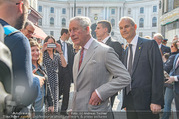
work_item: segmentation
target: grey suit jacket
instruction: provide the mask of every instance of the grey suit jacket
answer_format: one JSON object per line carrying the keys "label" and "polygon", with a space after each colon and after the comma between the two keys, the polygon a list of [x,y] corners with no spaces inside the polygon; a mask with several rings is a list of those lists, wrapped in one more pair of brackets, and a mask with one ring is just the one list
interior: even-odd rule
{"label": "grey suit jacket", "polygon": [[[73,111],[110,111],[111,109],[109,99],[109,97],[113,95],[120,90],[127,86],[131,81],[130,75],[129,74],[127,70],[120,60],[119,60],[117,55],[113,49],[106,45],[98,42],[94,39],[87,51],[80,68],[78,72],[78,68],[80,56],[80,52],[78,52],[75,56],[73,68],[74,88],[73,106],[72,107]],[[89,102],[91,95],[95,90],[96,88],[102,98],[102,102],[100,105],[94,106],[90,105]],[[112,79],[113,75],[115,77]]]}

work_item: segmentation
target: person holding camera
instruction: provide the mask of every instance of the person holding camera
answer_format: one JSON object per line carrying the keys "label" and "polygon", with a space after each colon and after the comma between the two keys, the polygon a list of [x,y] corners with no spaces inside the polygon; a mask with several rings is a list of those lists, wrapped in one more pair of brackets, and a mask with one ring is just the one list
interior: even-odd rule
{"label": "person holding camera", "polygon": [[30,39],[31,52],[32,60],[32,64],[33,74],[44,77],[46,78],[44,85],[43,84],[34,103],[33,104],[35,111],[36,112],[45,112],[46,110],[45,111],[45,106],[48,107],[48,111],[51,112],[55,111],[54,110],[53,103],[53,98],[51,92],[50,86],[47,77],[46,79],[47,76],[45,70],[45,68],[41,65],[42,61],[41,53],[39,44],[38,43],[38,42],[32,39],[31,41]]}
{"label": "person holding camera", "polygon": [[[43,64],[46,68],[48,80],[49,80],[50,86],[52,92],[54,103],[54,112],[58,112],[58,108],[59,94],[59,87],[58,83],[60,79],[61,76],[64,75],[67,69],[66,67],[67,65],[65,58],[64,58],[62,50],[60,44],[56,43],[54,38],[51,36],[47,36],[44,41],[44,43],[42,47],[43,57]],[[59,53],[60,54],[56,53],[55,52],[56,49]]]}

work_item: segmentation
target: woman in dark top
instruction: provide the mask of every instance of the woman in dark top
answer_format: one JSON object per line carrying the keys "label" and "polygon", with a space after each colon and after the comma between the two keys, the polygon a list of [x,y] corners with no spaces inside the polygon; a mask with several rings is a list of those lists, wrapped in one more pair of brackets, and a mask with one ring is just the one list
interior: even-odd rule
{"label": "woman in dark top", "polygon": [[[165,92],[164,99],[165,103],[163,111],[164,112],[162,118],[163,119],[169,119],[170,114],[171,110],[171,104],[174,97],[173,89],[173,85],[171,84],[165,84],[166,90],[165,88]],[[171,46],[171,54],[168,59],[164,64],[164,71],[165,71],[169,74],[172,68],[173,68],[173,64],[176,54],[179,53],[176,43],[177,43],[177,40],[173,41],[173,42]]]}
{"label": "woman in dark top", "polygon": [[[67,65],[67,64],[63,55],[63,53],[60,44],[56,43],[54,38],[51,36],[47,36],[44,41],[44,43],[42,47],[43,57],[43,63],[46,68],[48,78],[50,85],[50,86],[54,100],[54,112],[58,112],[59,93],[59,77],[60,75],[64,75],[64,71],[63,73],[62,70],[65,70]],[[55,53],[55,51],[56,50],[60,53]]]}
{"label": "woman in dark top", "polygon": [[[53,98],[51,92],[51,91],[47,77],[46,80],[44,84],[41,88],[35,101],[33,104],[35,111],[36,112],[45,112],[45,106],[48,107],[48,111],[51,112],[55,111],[54,110],[53,103]],[[30,40],[31,51],[32,61],[32,65],[33,73],[36,75],[44,77],[46,76],[45,71],[45,67],[44,69],[42,65],[41,67],[42,60],[40,48],[39,44],[34,40],[32,40],[34,39]],[[44,98],[47,97],[47,99]]]}

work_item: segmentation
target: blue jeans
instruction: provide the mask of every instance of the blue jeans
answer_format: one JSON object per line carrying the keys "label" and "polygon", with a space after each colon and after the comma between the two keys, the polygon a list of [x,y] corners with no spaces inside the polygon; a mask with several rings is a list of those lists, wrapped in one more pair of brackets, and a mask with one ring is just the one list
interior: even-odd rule
{"label": "blue jeans", "polygon": [[166,87],[164,98],[164,104],[165,102],[164,106],[162,119],[169,119],[171,112],[171,104],[174,97],[174,93],[172,88],[170,88]]}

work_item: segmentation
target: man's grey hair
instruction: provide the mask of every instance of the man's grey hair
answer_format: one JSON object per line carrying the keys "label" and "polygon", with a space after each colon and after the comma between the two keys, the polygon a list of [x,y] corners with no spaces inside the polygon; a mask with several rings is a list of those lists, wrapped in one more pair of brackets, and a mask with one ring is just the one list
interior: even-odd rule
{"label": "man's grey hair", "polygon": [[153,37],[157,37],[158,39],[163,40],[165,38],[161,35],[163,34],[157,33],[156,34],[155,33]]}
{"label": "man's grey hair", "polygon": [[120,21],[119,22],[119,23],[123,20],[130,20],[132,26],[134,26],[136,24],[133,18],[127,16],[121,17]]}
{"label": "man's grey hair", "polygon": [[72,17],[74,18],[70,19],[70,23],[72,21],[79,21],[79,24],[85,31],[88,25],[90,29],[91,25],[91,21],[88,17],[80,16],[75,16],[77,17]]}

